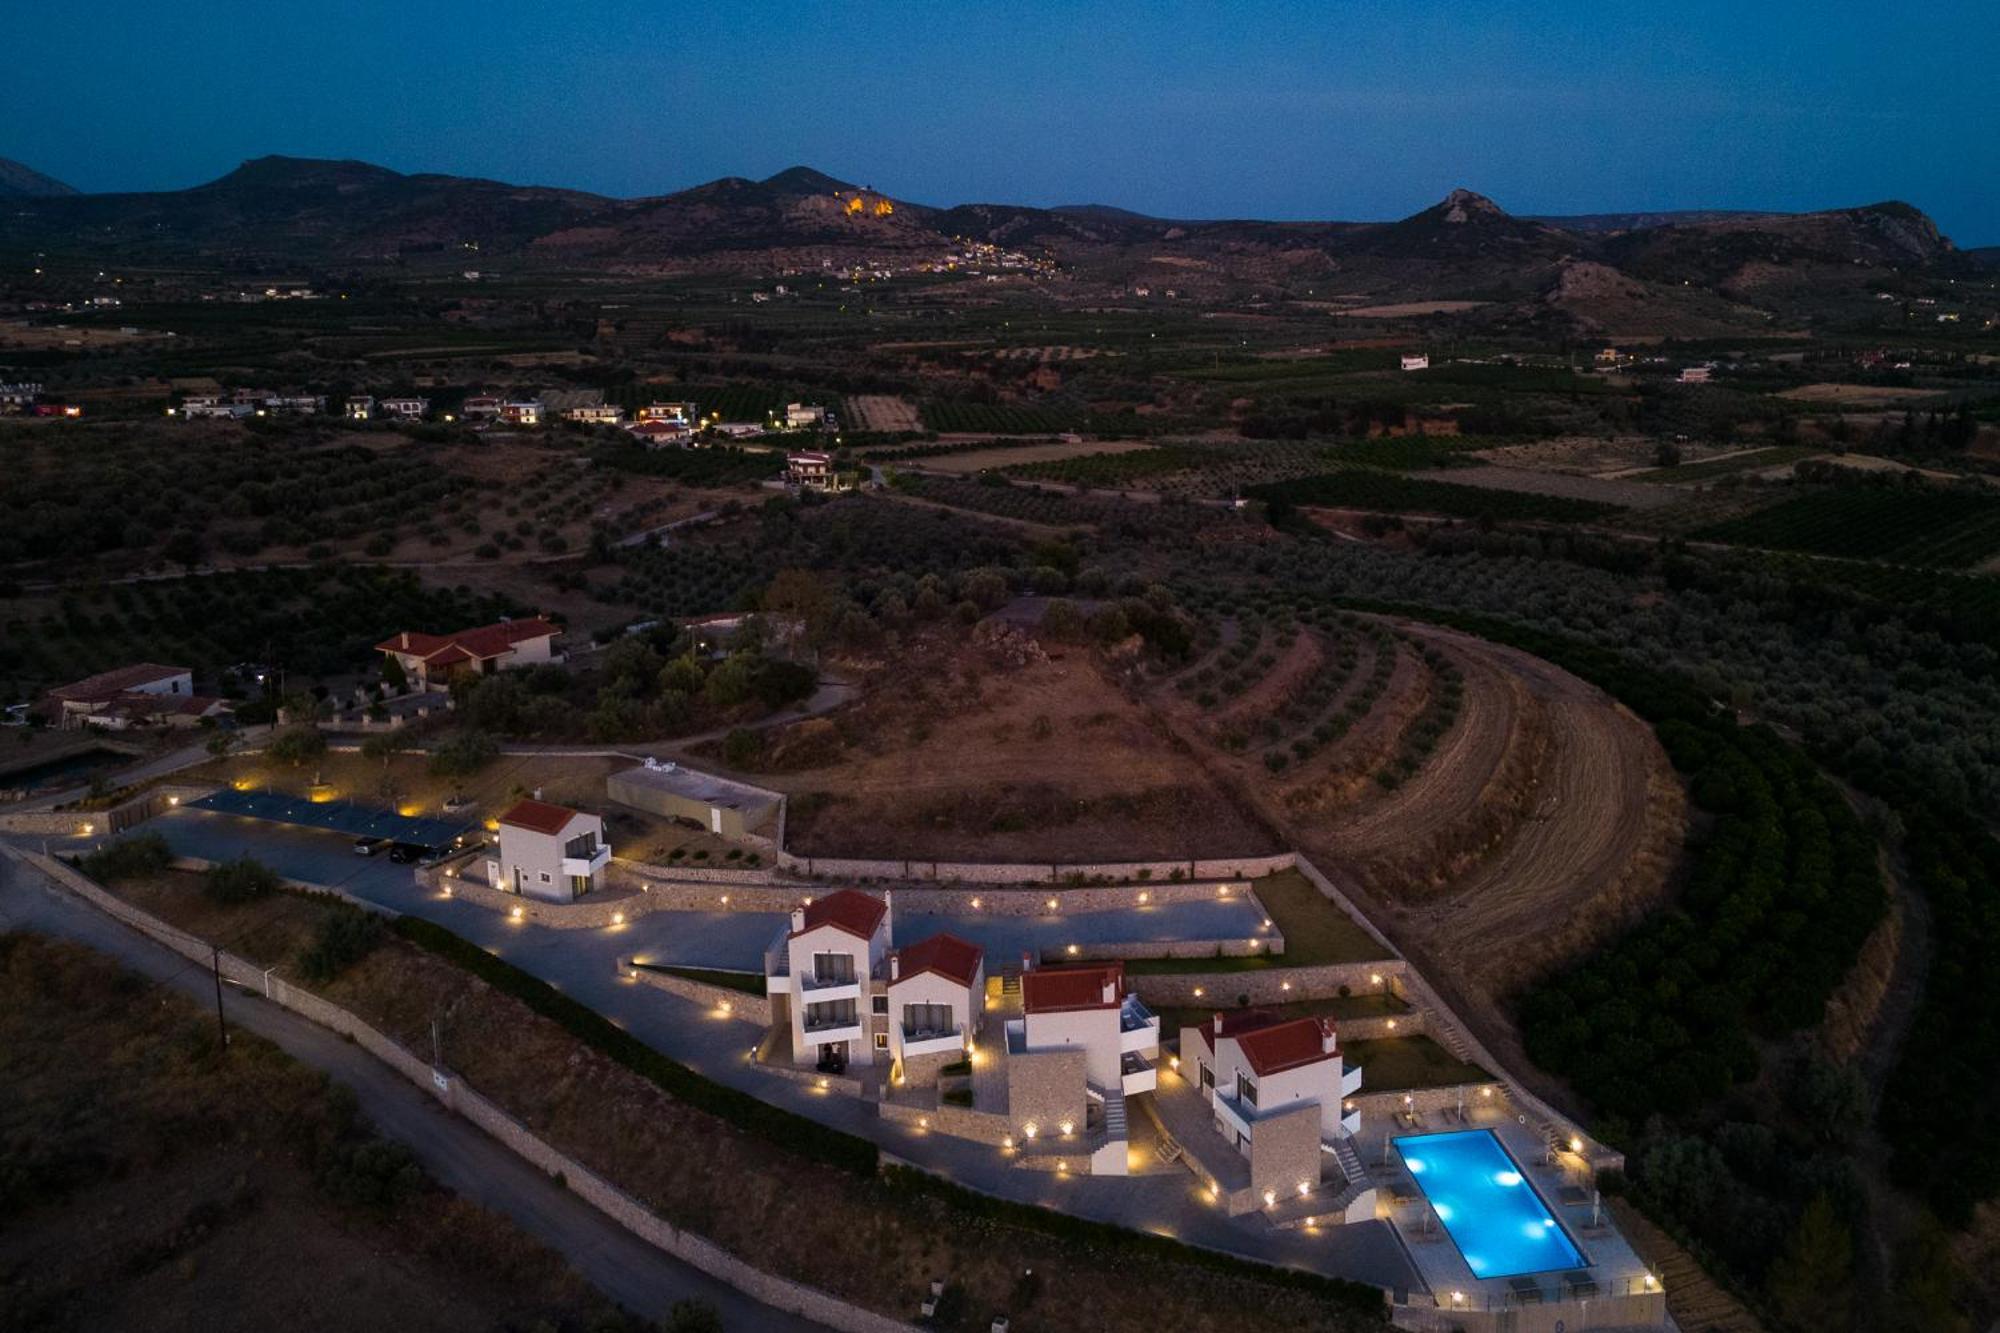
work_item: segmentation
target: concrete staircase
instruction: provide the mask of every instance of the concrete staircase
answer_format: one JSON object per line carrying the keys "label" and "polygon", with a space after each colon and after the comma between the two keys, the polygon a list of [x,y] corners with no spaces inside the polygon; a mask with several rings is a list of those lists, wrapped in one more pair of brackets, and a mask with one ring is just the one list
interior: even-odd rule
{"label": "concrete staircase", "polygon": [[1366,1181],[1367,1173],[1350,1136],[1343,1135],[1327,1143],[1346,1181],[1350,1184]]}
{"label": "concrete staircase", "polygon": [[1100,1128],[1103,1141],[1092,1151],[1090,1172],[1094,1175],[1129,1175],[1128,1152],[1129,1130],[1126,1100],[1121,1088],[1102,1090],[1092,1088],[1089,1095],[1102,1103],[1102,1118]]}

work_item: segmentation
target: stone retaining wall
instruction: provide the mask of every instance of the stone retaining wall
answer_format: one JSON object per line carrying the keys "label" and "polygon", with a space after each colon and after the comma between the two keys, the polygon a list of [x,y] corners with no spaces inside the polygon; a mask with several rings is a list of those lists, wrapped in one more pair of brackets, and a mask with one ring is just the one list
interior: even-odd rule
{"label": "stone retaining wall", "polygon": [[[1370,1117],[1391,1117],[1402,1110],[1414,1110],[1431,1117],[1445,1109],[1459,1107],[1461,1098],[1466,1109],[1501,1107],[1515,1115],[1505,1084],[1496,1078],[1487,1081],[1417,1089],[1376,1091],[1364,1089],[1345,1100]],[[1435,1124],[1428,1126],[1432,1130],[1459,1127]]]}
{"label": "stone retaining wall", "polygon": [[1079,943],[1074,954],[1066,953],[1046,960],[1052,962],[1100,959],[1182,959],[1279,956],[1284,953],[1284,937],[1274,929],[1255,938],[1084,942]]}
{"label": "stone retaining wall", "polygon": [[885,1120],[998,1147],[1007,1139],[1011,1129],[1005,1116],[944,1103],[934,1109],[906,1105],[885,1101],[879,1107],[880,1116]]}
{"label": "stone retaining wall", "polygon": [[779,868],[817,878],[877,880],[923,880],[991,885],[1060,884],[1067,880],[1084,881],[1093,880],[1158,882],[1251,879],[1291,867],[1297,858],[1293,852],[1232,858],[1126,862],[1065,863],[1017,863],[953,862],[924,859],[869,859],[802,856],[782,849],[778,853]]}
{"label": "stone retaining wall", "polygon": [[643,1240],[772,1307],[847,1333],[914,1333],[914,1326],[858,1307],[831,1294],[755,1268],[704,1237],[671,1226],[637,1200],[555,1148],[454,1075],[438,1070],[349,1012],[270,975],[236,955],[215,952],[210,945],[124,902],[68,867],[42,855],[11,851],[99,910],[131,926],[192,961],[220,966],[221,976],[351,1040]]}
{"label": "stone retaining wall", "polygon": [[1236,1007],[1239,997],[1246,996],[1251,1005],[1279,1004],[1337,996],[1342,985],[1347,985],[1351,994],[1366,994],[1399,987],[1399,979],[1409,968],[1400,958],[1366,963],[1320,965],[1223,972],[1174,974],[1130,973],[1127,982],[1146,1004],[1172,1007],[1207,1006],[1223,1009]]}
{"label": "stone retaining wall", "polygon": [[648,968],[630,966],[630,959],[621,960],[625,975],[642,984],[663,990],[711,1009],[721,1009],[734,1017],[762,1025],[773,1022],[769,997],[746,992]]}

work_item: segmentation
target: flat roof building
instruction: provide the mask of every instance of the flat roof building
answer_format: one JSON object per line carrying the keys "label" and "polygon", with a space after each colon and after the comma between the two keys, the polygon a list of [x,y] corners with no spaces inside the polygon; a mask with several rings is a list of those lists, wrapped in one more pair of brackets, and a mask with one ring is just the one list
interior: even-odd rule
{"label": "flat roof building", "polygon": [[607,794],[612,800],[655,815],[692,822],[718,836],[737,841],[755,833],[774,817],[784,797],[780,794],[665,761],[648,759],[641,765],[612,774],[607,781]]}

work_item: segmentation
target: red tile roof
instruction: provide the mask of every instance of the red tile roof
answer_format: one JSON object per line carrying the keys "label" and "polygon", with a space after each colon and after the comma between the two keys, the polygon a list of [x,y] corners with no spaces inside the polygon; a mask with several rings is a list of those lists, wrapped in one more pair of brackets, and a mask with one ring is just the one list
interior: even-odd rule
{"label": "red tile roof", "polygon": [[499,817],[499,824],[513,826],[552,836],[559,834],[578,813],[570,808],[533,799],[522,799]]}
{"label": "red tile roof", "polygon": [[1336,1057],[1333,1021],[1325,1018],[1303,1017],[1262,1027],[1235,1035],[1239,1046],[1254,1072],[1261,1077]]}
{"label": "red tile roof", "polygon": [[857,890],[844,889],[816,899],[803,909],[803,930],[812,930],[822,926],[830,925],[863,939],[870,939],[888,911],[883,900]]}
{"label": "red tile roof", "polygon": [[417,656],[428,663],[447,665],[455,662],[499,657],[520,641],[557,635],[560,628],[539,617],[501,622],[444,635],[406,631],[376,645],[377,650]]}
{"label": "red tile roof", "polygon": [[1031,1014],[1115,1008],[1121,1003],[1124,978],[1122,961],[1078,966],[1036,969],[1022,974],[1023,1012]]}
{"label": "red tile roof", "polygon": [[948,933],[940,933],[897,951],[898,980],[907,979],[923,972],[931,972],[968,987],[972,984],[983,961],[983,950],[973,943]]}
{"label": "red tile roof", "polygon": [[191,673],[189,668],[151,663],[139,663],[107,671],[70,684],[50,689],[49,696],[58,700],[73,702],[95,702],[106,701],[138,687],[172,677]]}

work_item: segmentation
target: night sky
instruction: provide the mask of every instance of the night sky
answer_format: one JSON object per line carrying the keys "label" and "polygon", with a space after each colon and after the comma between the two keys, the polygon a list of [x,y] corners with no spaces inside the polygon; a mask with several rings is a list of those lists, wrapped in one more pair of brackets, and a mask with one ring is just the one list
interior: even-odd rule
{"label": "night sky", "polygon": [[0,76],[0,152],[87,190],[168,189],[202,183],[259,154],[359,158],[391,166],[634,195],[664,193],[722,175],[762,176],[799,162],[918,202],[1110,203],[1164,216],[1373,219],[1403,216],[1465,184],[1520,214],[1705,207],[1801,210],[1901,198],[1929,211],[1960,244],[2000,243],[2000,6],[1990,0],[1608,3],[1359,3],[1307,0],[1286,4],[841,2],[682,4],[620,0],[409,0],[24,3],[9,5],[6,73]]}

